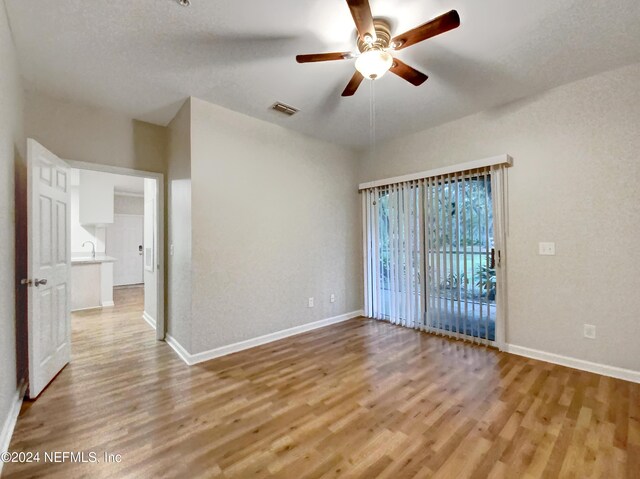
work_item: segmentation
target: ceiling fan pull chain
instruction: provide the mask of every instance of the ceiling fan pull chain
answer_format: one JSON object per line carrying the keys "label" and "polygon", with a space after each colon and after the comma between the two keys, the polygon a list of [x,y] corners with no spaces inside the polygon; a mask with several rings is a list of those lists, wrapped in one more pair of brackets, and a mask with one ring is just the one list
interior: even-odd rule
{"label": "ceiling fan pull chain", "polygon": [[370,144],[371,158],[375,160],[376,131],[375,110],[375,82],[370,80],[370,123]]}

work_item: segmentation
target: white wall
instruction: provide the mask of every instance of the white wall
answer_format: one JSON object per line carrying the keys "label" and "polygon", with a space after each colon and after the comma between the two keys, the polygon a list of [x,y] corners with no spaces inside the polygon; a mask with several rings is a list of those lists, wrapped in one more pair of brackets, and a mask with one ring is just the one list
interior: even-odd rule
{"label": "white wall", "polygon": [[[147,319],[153,323],[157,321],[157,292],[158,236],[156,212],[156,197],[157,193],[156,180],[144,178],[144,195],[142,209],[144,216],[144,250],[143,261],[145,262],[144,269],[144,313]],[[153,270],[149,271],[146,264],[146,254],[147,248],[153,249]],[[133,204],[129,204],[131,211],[138,211],[139,208],[133,209]],[[121,198],[138,199],[133,197],[123,197]]]}
{"label": "white wall", "polygon": [[192,236],[191,203],[191,164],[190,101],[186,101],[168,127],[167,160],[167,222],[167,267],[167,333],[174,338],[189,351],[191,350],[191,295]]}
{"label": "white wall", "polygon": [[[15,227],[14,204],[14,166],[17,158],[24,158],[24,141],[22,123],[23,94],[17,60],[4,7],[0,3],[0,189],[0,264],[0,435],[2,433],[11,410],[17,389],[16,369],[15,280]],[[1,449],[5,444],[0,444]]]}
{"label": "white wall", "polygon": [[[508,306],[507,341],[512,344],[599,363],[640,371],[640,251],[638,245],[640,231],[640,63],[563,86],[534,97],[465,118],[379,145],[376,158],[362,157],[360,181],[368,181],[508,153],[514,157],[515,166],[509,170],[510,233],[508,240],[509,302]],[[538,241],[556,241],[557,255],[553,257],[537,256]],[[583,323],[597,325],[597,340],[583,339]]]}
{"label": "white wall", "polygon": [[[191,99],[191,159],[193,246],[192,277],[193,298],[192,313],[192,354],[322,319],[362,309],[360,202],[357,192],[357,156],[353,151],[305,136],[197,99]],[[308,297],[315,297],[315,308],[307,308]],[[336,295],[336,303],[329,303],[331,293]]]}

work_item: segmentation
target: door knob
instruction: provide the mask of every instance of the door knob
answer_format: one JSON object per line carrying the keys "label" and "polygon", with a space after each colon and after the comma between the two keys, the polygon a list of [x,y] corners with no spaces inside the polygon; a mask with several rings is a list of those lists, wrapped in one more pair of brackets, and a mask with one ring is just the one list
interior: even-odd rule
{"label": "door knob", "polygon": [[40,285],[46,285],[47,283],[47,279],[42,279],[38,280],[37,277],[34,281],[34,286],[38,287]]}

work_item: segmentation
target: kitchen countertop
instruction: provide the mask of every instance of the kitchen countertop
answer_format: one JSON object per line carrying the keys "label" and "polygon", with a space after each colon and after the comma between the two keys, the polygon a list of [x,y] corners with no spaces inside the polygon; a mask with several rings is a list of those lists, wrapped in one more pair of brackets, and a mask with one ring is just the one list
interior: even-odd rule
{"label": "kitchen countertop", "polygon": [[72,255],[71,261],[72,265],[77,264],[87,264],[110,263],[118,261],[116,258],[104,255],[105,254],[96,254],[95,258],[88,256],[79,256],[73,257]]}

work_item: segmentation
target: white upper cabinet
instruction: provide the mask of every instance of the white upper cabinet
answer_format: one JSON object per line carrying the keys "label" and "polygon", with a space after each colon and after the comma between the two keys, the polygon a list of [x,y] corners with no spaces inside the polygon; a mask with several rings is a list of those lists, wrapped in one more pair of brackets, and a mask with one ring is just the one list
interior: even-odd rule
{"label": "white upper cabinet", "polygon": [[95,225],[110,224],[114,222],[114,182],[105,175],[98,172],[84,170],[80,170],[79,175],[79,220],[81,225]]}

